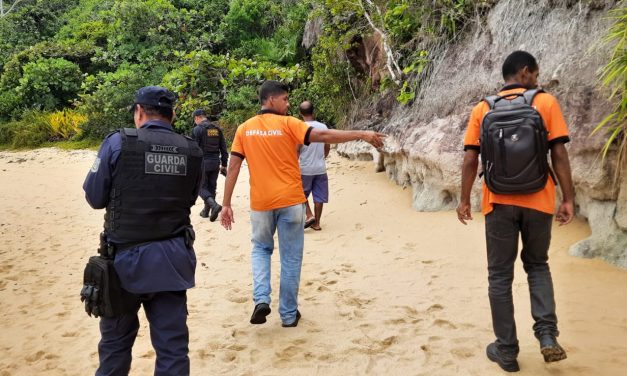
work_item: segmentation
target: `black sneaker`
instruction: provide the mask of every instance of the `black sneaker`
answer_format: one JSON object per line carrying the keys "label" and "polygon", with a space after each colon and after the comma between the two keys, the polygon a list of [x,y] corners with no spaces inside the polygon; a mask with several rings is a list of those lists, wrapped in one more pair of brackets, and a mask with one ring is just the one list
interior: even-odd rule
{"label": "black sneaker", "polygon": [[554,362],[566,359],[567,357],[565,350],[560,346],[556,339],[554,335],[542,335],[540,338],[540,344],[541,352],[544,358],[544,362]]}
{"label": "black sneaker", "polygon": [[266,322],[266,316],[270,314],[271,310],[268,304],[266,303],[260,303],[256,305],[250,320],[251,325],[252,324],[262,324]]}
{"label": "black sneaker", "polygon": [[222,209],[222,206],[218,204],[211,209],[210,220],[210,222],[214,222],[217,218]]}
{"label": "black sneaker", "polygon": [[295,327],[297,326],[299,321],[301,317],[301,315],[299,311],[297,310],[295,321],[290,324],[286,324],[284,323],[283,322],[282,327]]}
{"label": "black sneaker", "polygon": [[497,363],[502,369],[508,372],[516,372],[520,370],[518,363],[516,358],[511,358],[503,355],[498,349],[496,343],[492,343],[487,346],[486,350],[486,354],[488,358],[492,361]]}

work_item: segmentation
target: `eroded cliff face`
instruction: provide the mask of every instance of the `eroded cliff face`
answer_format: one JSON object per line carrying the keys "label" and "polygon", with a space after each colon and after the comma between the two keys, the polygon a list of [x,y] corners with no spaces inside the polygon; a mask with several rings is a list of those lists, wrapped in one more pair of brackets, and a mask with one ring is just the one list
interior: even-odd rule
{"label": "eroded cliff face", "polygon": [[[451,210],[457,206],[460,193],[462,142],[470,110],[484,96],[495,92],[502,86],[501,63],[507,55],[518,48],[535,54],[540,66],[540,84],[559,100],[571,132],[571,142],[567,144],[576,188],[578,214],[588,219],[593,236],[571,247],[571,254],[587,257],[599,257],[627,269],[627,164],[621,165],[623,179],[614,185],[615,165],[611,154],[602,165],[598,154],[604,142],[604,135],[589,136],[592,130],[613,107],[607,102],[608,92],[600,86],[598,75],[609,55],[608,47],[599,47],[599,43],[609,26],[607,11],[614,2],[574,1],[529,1],[501,0],[492,8],[485,19],[480,21],[461,38],[436,57],[433,73],[417,94],[417,99],[410,108],[398,105],[388,114],[372,105],[351,128],[376,128],[389,135],[383,153],[379,154],[363,142],[338,146],[338,152],[348,157],[375,160],[379,171],[384,169],[389,178],[398,184],[412,187],[414,209],[422,211]],[[478,211],[481,183],[478,179],[472,197],[473,207]]]}

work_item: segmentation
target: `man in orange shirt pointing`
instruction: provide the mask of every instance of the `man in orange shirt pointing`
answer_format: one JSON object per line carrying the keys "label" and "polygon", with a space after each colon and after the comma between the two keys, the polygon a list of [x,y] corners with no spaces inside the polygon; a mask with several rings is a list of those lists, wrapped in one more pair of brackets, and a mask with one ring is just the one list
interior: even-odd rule
{"label": "man in orange shirt pointing", "polygon": [[502,68],[505,85],[498,94],[481,102],[472,110],[464,141],[465,156],[463,162],[461,196],[457,210],[458,218],[463,224],[472,219],[470,200],[472,185],[477,173],[478,157],[481,152],[484,179],[482,202],[482,211],[485,216],[488,267],[489,294],[495,342],[488,345],[486,352],[489,359],[497,363],[503,369],[510,372],[519,371],[517,357],[519,350],[514,314],[512,288],[519,233],[522,239],[521,259],[528,278],[535,335],[539,342],[546,363],[566,359],[566,353],[556,340],[558,334],[553,287],[548,258],[552,220],[555,209],[555,178],[548,164],[547,154],[550,150],[552,166],[562,191],[563,200],[557,211],[556,220],[562,225],[570,223],[574,215],[574,192],[568,155],[564,144],[569,142],[568,130],[557,100],[553,96],[536,89],[539,67],[534,57],[525,51],[515,51],[506,58]]}
{"label": "man in orange shirt pointing", "polygon": [[298,310],[298,294],[303,254],[305,198],[302,186],[298,156],[295,149],[299,145],[307,145],[311,142],[340,143],[362,139],[377,148],[382,148],[384,135],[370,131],[344,131],[315,129],[299,119],[286,115],[289,107],[287,86],[277,81],[265,81],[260,88],[261,111],[238,127],[232,144],[230,161],[227,172],[221,216],[221,224],[229,231],[234,221],[231,199],[243,160],[247,159],[250,176],[250,199],[253,248],[252,252],[253,296],[255,306],[250,322],[254,324],[263,324],[270,313],[271,294],[270,273],[271,257],[274,247],[274,233],[278,231],[281,270],[279,300],[279,313],[283,327],[296,327],[301,316]]}

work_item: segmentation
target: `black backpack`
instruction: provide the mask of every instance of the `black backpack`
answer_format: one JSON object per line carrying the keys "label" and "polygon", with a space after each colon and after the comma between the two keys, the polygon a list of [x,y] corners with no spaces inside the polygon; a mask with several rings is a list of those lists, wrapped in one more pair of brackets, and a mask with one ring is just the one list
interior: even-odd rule
{"label": "black backpack", "polygon": [[495,95],[484,98],[491,110],[484,115],[481,126],[480,147],[484,178],[490,191],[497,194],[527,194],[537,192],[544,188],[551,173],[547,158],[549,148],[548,143],[548,134],[541,116],[532,104],[535,95],[543,91],[539,88],[519,93],[515,93],[502,96]]}

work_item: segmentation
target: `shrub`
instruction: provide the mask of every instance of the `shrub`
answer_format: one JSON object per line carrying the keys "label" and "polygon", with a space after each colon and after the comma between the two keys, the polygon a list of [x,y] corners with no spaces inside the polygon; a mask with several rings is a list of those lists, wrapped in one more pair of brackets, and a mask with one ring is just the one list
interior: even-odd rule
{"label": "shrub", "polygon": [[608,138],[602,150],[603,159],[614,143],[619,144],[617,158],[618,165],[624,159],[627,152],[627,1],[622,1],[617,9],[610,12],[610,17],[615,20],[613,25],[604,39],[603,43],[610,44],[614,44],[610,60],[603,70],[602,77],[603,83],[611,89],[610,99],[615,99],[616,105],[612,113],[607,116],[593,131],[593,134],[599,131],[604,130],[608,136]]}
{"label": "shrub", "polygon": [[113,130],[133,125],[133,119],[128,110],[133,101],[134,93],[141,87],[158,83],[161,79],[162,73],[158,70],[150,70],[142,65],[132,64],[123,64],[115,72],[105,73],[87,77],[83,85],[84,94],[80,95],[81,110],[89,117],[81,126],[81,137],[100,139]]}
{"label": "shrub", "polygon": [[82,78],[82,73],[77,65],[62,58],[41,58],[23,66],[23,74],[19,81],[19,85],[15,90],[22,100],[22,107],[42,110],[52,110],[61,108],[68,105],[71,100],[75,99],[81,86]]}
{"label": "shrub", "polygon": [[80,126],[87,120],[87,116],[72,110],[64,110],[48,114],[46,117],[47,125],[49,126],[50,132],[53,138],[58,139],[67,140],[80,133]]}
{"label": "shrub", "polygon": [[[12,148],[32,147],[36,147],[51,140],[52,136],[47,120],[48,114],[35,111],[26,111],[23,115],[21,120],[8,123],[1,127],[7,131],[0,131],[6,135],[6,143],[11,145]],[[1,136],[4,142],[5,135]]]}

